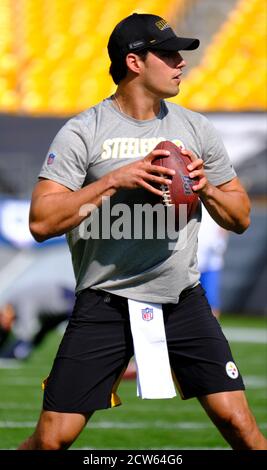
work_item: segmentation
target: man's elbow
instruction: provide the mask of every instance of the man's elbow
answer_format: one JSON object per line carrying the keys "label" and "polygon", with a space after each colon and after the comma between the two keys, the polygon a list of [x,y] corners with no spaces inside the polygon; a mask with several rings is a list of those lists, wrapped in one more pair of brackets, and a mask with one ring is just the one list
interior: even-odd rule
{"label": "man's elbow", "polygon": [[43,242],[49,238],[49,234],[48,233],[47,228],[44,223],[41,222],[31,221],[29,224],[30,231],[32,235],[35,240],[36,241],[40,243]]}
{"label": "man's elbow", "polygon": [[248,216],[241,219],[236,225],[234,232],[238,234],[242,234],[249,228],[250,224],[250,218],[248,214]]}
{"label": "man's elbow", "polygon": [[235,233],[240,234],[244,233],[249,227],[251,222],[250,216],[251,210],[251,204],[247,194],[243,194],[243,198],[240,202],[240,207],[243,209],[239,209],[237,216],[236,225],[234,231]]}

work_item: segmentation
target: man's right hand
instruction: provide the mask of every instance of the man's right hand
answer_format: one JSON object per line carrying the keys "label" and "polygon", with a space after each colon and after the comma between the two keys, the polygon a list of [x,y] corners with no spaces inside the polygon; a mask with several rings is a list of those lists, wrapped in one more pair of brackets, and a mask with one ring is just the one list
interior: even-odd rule
{"label": "man's right hand", "polygon": [[175,171],[167,168],[156,165],[153,165],[153,160],[157,157],[162,156],[163,158],[169,156],[170,152],[166,150],[162,150],[154,150],[147,155],[144,159],[131,163],[111,172],[106,176],[109,178],[110,184],[116,191],[123,188],[132,189],[139,188],[143,188],[157,195],[162,196],[163,192],[159,189],[160,185],[170,185],[172,182],[171,178],[175,173]]}

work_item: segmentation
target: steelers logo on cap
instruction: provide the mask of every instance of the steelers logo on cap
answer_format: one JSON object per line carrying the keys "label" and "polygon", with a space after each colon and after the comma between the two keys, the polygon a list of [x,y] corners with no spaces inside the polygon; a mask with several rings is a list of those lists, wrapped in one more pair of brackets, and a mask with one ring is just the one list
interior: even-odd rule
{"label": "steelers logo on cap", "polygon": [[234,362],[230,361],[226,363],[226,372],[229,377],[233,379],[236,379],[238,376],[239,375],[238,370]]}

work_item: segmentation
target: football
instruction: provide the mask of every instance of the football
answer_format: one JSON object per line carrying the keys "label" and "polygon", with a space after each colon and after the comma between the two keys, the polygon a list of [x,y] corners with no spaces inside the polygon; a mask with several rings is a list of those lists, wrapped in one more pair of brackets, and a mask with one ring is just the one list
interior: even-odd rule
{"label": "football", "polygon": [[179,204],[187,204],[187,221],[191,218],[197,209],[199,200],[198,195],[191,189],[195,182],[195,179],[190,179],[187,167],[191,161],[190,157],[181,153],[181,149],[171,141],[162,141],[156,146],[154,150],[159,149],[170,151],[170,155],[166,157],[157,157],[153,160],[153,164],[168,168],[175,170],[175,174],[172,178],[172,184],[169,186],[161,185],[161,188],[164,192],[162,199],[163,204],[166,206],[175,205],[175,217],[178,221],[179,213]]}

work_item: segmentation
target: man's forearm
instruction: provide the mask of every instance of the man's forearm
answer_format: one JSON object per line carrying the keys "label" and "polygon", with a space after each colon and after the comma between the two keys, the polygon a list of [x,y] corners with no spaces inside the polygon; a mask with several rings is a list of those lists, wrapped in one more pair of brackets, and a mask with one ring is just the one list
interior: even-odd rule
{"label": "man's forearm", "polygon": [[248,227],[250,223],[250,203],[247,194],[243,191],[233,190],[235,191],[224,191],[210,184],[204,194],[200,195],[202,201],[212,218],[223,228],[238,233],[243,233]]}
{"label": "man's forearm", "polygon": [[[73,192],[68,190],[61,192],[42,194],[38,195],[38,193],[34,195],[30,215],[30,229],[35,239],[40,242],[52,237],[61,235],[69,231],[80,224],[90,213],[90,205],[98,207],[101,205],[103,196],[111,196],[115,193],[115,189],[111,185],[110,178],[107,176],[98,181],[91,184],[77,191]],[[83,207],[87,204],[88,210],[81,211],[81,207]]]}

